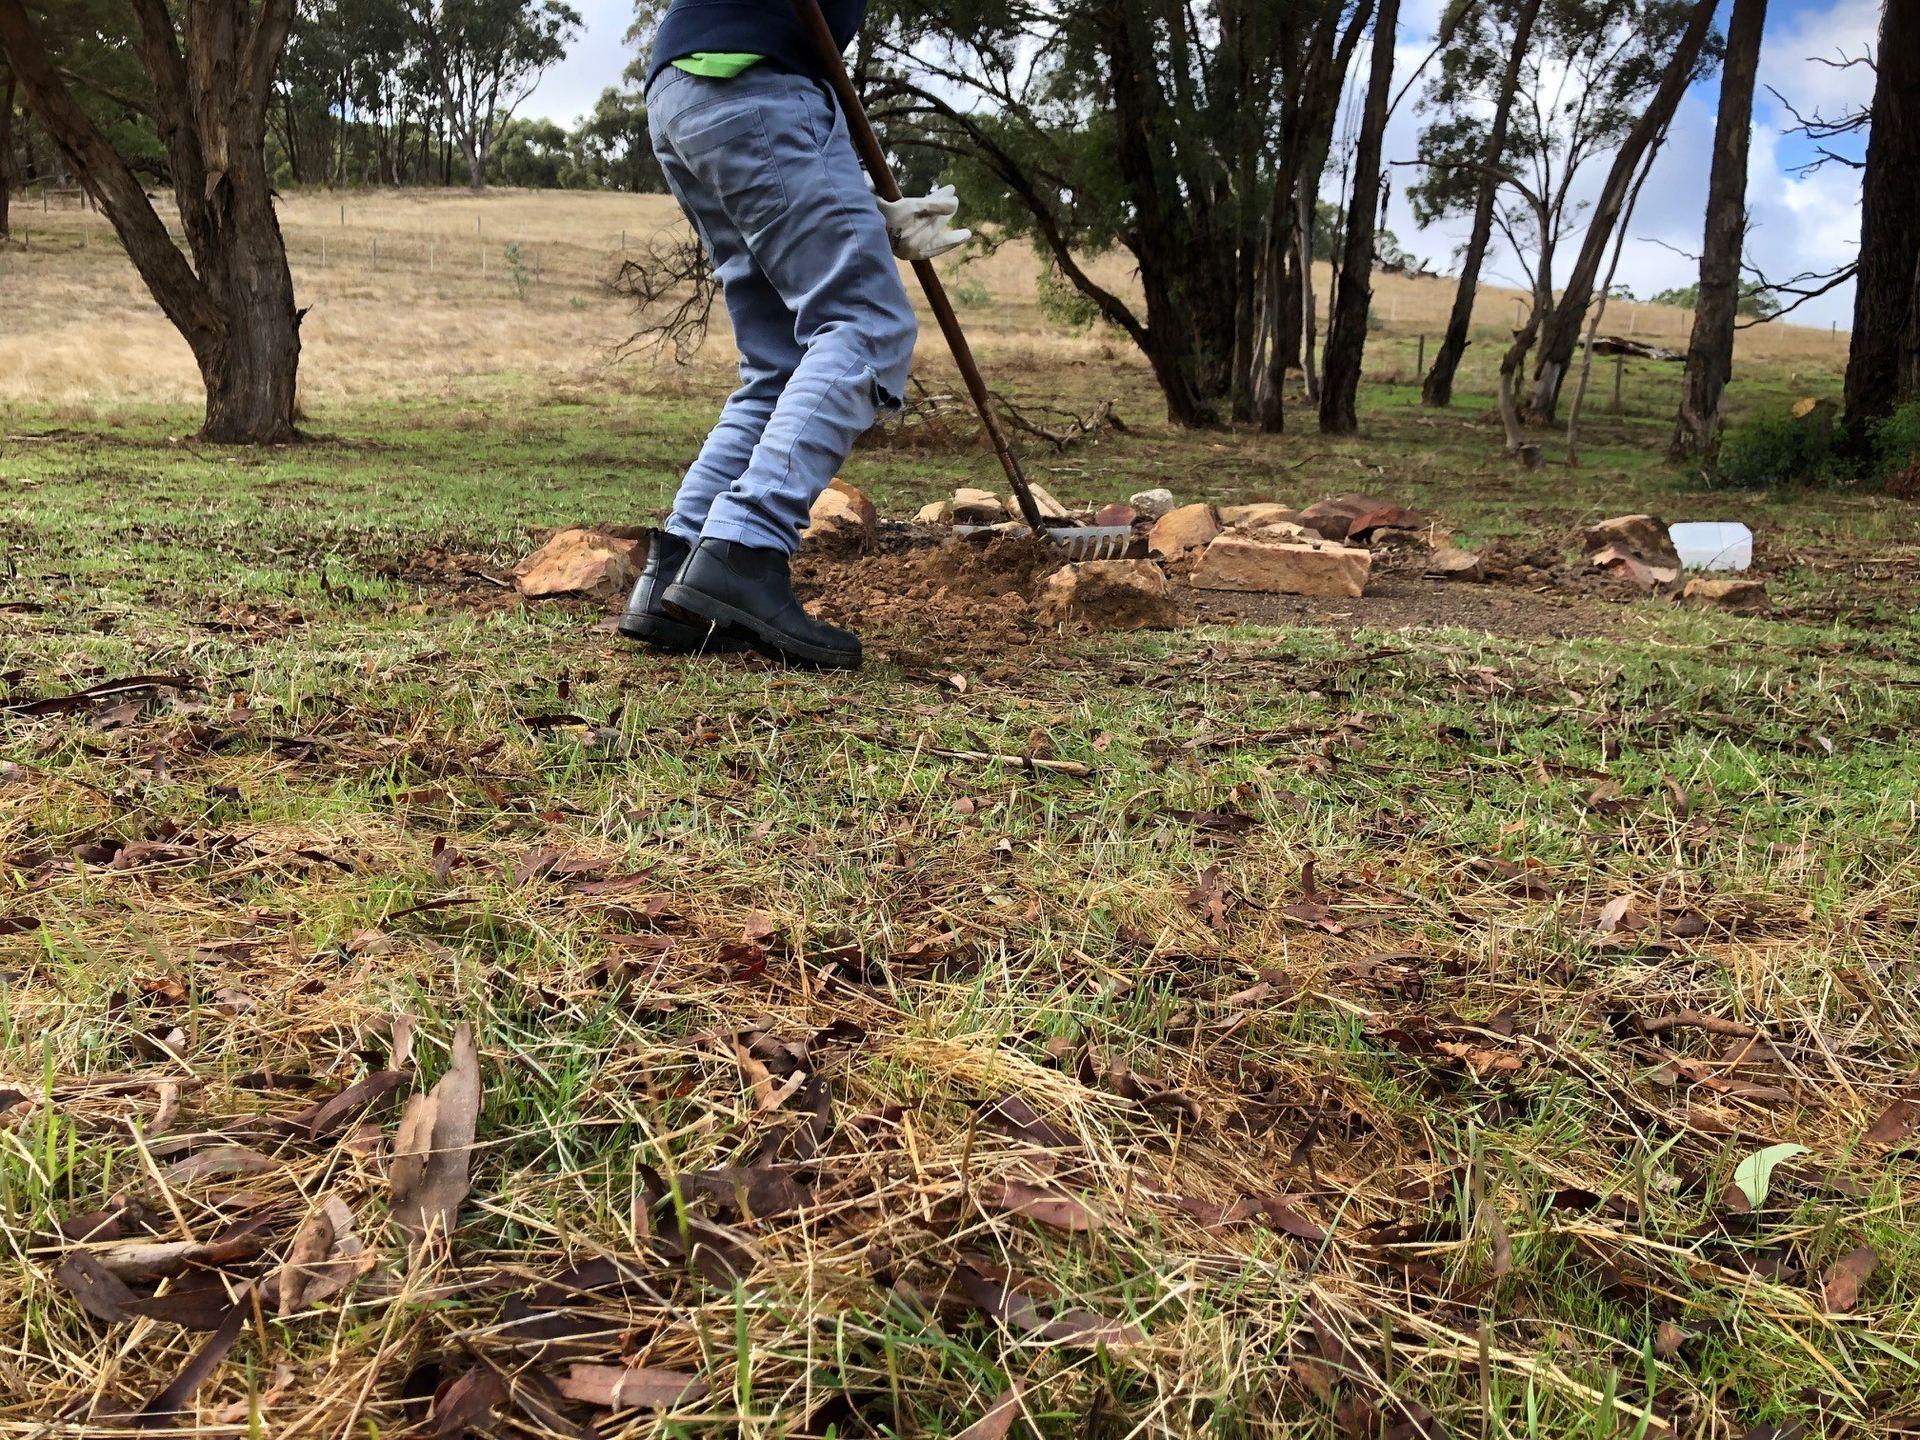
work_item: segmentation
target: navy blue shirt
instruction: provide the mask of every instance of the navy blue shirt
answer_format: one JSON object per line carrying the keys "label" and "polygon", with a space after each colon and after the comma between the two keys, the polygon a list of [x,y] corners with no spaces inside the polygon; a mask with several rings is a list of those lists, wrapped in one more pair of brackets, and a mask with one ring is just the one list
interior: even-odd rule
{"label": "navy blue shirt", "polygon": [[[793,73],[821,77],[821,67],[813,46],[800,23],[791,0],[673,0],[659,28],[649,62],[648,82],[675,60],[700,52],[754,53]],[[865,14],[868,0],[819,0],[829,26],[841,49],[850,44]]]}

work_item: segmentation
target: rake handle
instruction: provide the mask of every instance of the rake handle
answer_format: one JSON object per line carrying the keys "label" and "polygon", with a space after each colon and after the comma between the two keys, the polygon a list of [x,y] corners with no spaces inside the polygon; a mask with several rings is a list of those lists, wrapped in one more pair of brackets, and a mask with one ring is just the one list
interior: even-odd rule
{"label": "rake handle", "polygon": [[[929,259],[910,262],[1009,482],[1024,520],[1036,537],[1048,529],[1018,461],[993,410],[988,389],[939,274]],[[815,47],[826,78],[838,98],[849,125],[852,141],[881,199],[894,202],[903,196],[857,92],[818,0],[793,0],[795,11]]]}

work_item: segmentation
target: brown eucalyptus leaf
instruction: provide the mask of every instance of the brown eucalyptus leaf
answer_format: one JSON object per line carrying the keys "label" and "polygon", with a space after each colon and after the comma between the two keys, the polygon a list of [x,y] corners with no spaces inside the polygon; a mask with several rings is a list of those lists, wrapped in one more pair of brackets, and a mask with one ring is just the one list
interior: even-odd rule
{"label": "brown eucalyptus leaf", "polygon": [[1025,1387],[1017,1380],[1011,1387],[1000,1395],[980,1418],[960,1433],[956,1440],[1003,1440],[1008,1434],[1014,1420],[1020,1415],[1020,1402]]}
{"label": "brown eucalyptus leaf", "polygon": [[408,1078],[407,1072],[399,1069],[389,1069],[374,1073],[330,1097],[289,1118],[283,1127],[315,1139],[332,1134],[345,1127],[347,1123],[372,1107],[386,1105]]}
{"label": "brown eucalyptus leaf", "polygon": [[1852,1311],[1858,1302],[1861,1289],[1878,1264],[1878,1255],[1870,1247],[1860,1246],[1832,1264],[1823,1275],[1823,1295],[1826,1311],[1833,1313],[1846,1313]]}
{"label": "brown eucalyptus leaf", "polygon": [[452,1064],[430,1092],[414,1095],[409,1101],[396,1134],[390,1173],[393,1218],[418,1244],[430,1235],[450,1236],[459,1208],[469,1191],[469,1170],[482,1094],[472,1025],[463,1022],[455,1028],[451,1046]]}
{"label": "brown eucalyptus leaf", "polygon": [[135,1428],[173,1428],[179,1424],[178,1417],[187,1410],[194,1396],[217,1369],[238,1339],[252,1313],[248,1292],[244,1288],[224,1315],[222,1321],[173,1381],[151,1397],[128,1422]]}
{"label": "brown eucalyptus leaf", "polygon": [[570,1366],[567,1376],[557,1381],[557,1389],[565,1398],[600,1408],[619,1410],[636,1409],[667,1410],[705,1398],[709,1390],[707,1384],[691,1374],[670,1369],[577,1363]]}
{"label": "brown eucalyptus leaf", "polygon": [[1104,1228],[1105,1220],[1084,1201],[1070,1194],[1033,1185],[1017,1179],[1009,1178],[985,1191],[983,1196],[992,1207],[1033,1220],[1048,1227],[1069,1232],[1089,1232]]}
{"label": "brown eucalyptus leaf", "polygon": [[1892,1102],[1869,1127],[1862,1138],[1868,1143],[1889,1146],[1900,1145],[1920,1132],[1920,1100],[1900,1098]]}
{"label": "brown eucalyptus leaf", "polygon": [[489,1367],[475,1365],[436,1389],[431,1406],[432,1435],[438,1440],[454,1440],[475,1432],[486,1433],[494,1426],[497,1410],[509,1400],[508,1388],[501,1376]]}
{"label": "brown eucalyptus leaf", "polygon": [[307,1288],[314,1277],[313,1268],[329,1256],[336,1240],[335,1227],[326,1205],[322,1204],[309,1213],[291,1241],[278,1278],[278,1315],[284,1319],[302,1309]]}
{"label": "brown eucalyptus leaf", "polygon": [[234,1145],[217,1145],[198,1150],[161,1171],[161,1177],[169,1185],[191,1184],[204,1179],[267,1174],[282,1168],[280,1163],[244,1146]]}
{"label": "brown eucalyptus leaf", "polygon": [[137,1297],[121,1280],[90,1253],[76,1250],[64,1259],[54,1272],[54,1278],[75,1297],[83,1310],[101,1320],[117,1322],[127,1318],[125,1306]]}

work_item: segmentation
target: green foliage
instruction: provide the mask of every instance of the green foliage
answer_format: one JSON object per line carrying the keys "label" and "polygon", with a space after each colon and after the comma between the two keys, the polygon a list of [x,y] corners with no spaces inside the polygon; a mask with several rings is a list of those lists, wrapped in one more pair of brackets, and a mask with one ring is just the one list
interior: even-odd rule
{"label": "green foliage", "polygon": [[1783,409],[1766,412],[1723,434],[1706,476],[1710,483],[1723,488],[1766,489],[1832,485],[1848,478],[1847,468],[1836,452],[1837,438],[1833,406],[1821,403],[1802,417]]}
{"label": "green foliage", "polygon": [[[1740,287],[1737,314],[1751,318],[1762,319],[1769,318],[1778,313],[1781,305],[1774,294],[1755,282],[1743,282]],[[1696,282],[1685,286],[1669,288],[1650,296],[1650,303],[1691,309],[1698,305],[1700,285]]]}
{"label": "green foliage", "polygon": [[1911,466],[1920,466],[1920,399],[1905,404],[1872,424],[1870,435],[1873,458],[1873,478],[1882,483],[1891,480]]}
{"label": "green foliage", "polygon": [[504,250],[504,258],[507,274],[517,299],[524,302],[527,297],[531,274],[523,248],[518,241],[509,241]]}
{"label": "green foliage", "polygon": [[961,308],[986,308],[993,304],[992,294],[982,278],[974,273],[963,270],[948,286],[949,293],[955,305]]}
{"label": "green foliage", "polygon": [[561,126],[547,119],[515,119],[507,121],[488,156],[486,172],[488,183],[527,188],[552,189],[598,189],[593,172],[582,162],[576,138]]}
{"label": "green foliage", "polygon": [[1042,313],[1051,323],[1071,330],[1082,331],[1089,329],[1102,318],[1098,307],[1062,275],[1052,256],[1042,253],[1036,280],[1038,302]]}

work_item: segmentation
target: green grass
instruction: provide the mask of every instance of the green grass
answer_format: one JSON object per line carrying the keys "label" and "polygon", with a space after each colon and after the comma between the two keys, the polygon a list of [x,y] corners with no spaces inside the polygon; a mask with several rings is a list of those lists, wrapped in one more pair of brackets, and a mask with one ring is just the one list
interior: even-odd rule
{"label": "green grass", "polygon": [[[1772,550],[1779,619],[1619,605],[1600,639],[1524,640],[1469,631],[1218,630],[1062,642],[1001,660],[946,634],[914,637],[923,661],[830,677],[618,649],[585,605],[519,606],[463,570],[502,571],[540,525],[645,522],[663,507],[713,400],[705,394],[375,407],[309,417],[323,444],[257,455],[171,443],[190,417],[151,411],[0,450],[12,566],[0,663],[12,704],[131,674],[190,675],[197,687],[5,722],[0,734],[0,1041],[17,1103],[0,1120],[7,1418],[33,1421],[141,1403],[201,1340],[164,1322],[90,1320],[55,1280],[54,1222],[135,1196],[167,1240],[264,1217],[264,1249],[228,1275],[269,1275],[314,1202],[339,1195],[379,1263],[352,1288],[285,1322],[266,1308],[193,1402],[206,1429],[385,1434],[427,1422],[415,1397],[475,1364],[514,1377],[518,1423],[542,1429],[538,1382],[583,1359],[685,1370],[710,1390],[670,1418],[600,1419],[600,1434],[956,1435],[1019,1381],[1021,1434],[1404,1434],[1430,1412],[1454,1435],[1738,1434],[1768,1421],[1868,1437],[1920,1408],[1914,1157],[1861,1139],[1913,1073],[1920,701],[1908,512],[1863,496],[1702,496],[1653,460],[1658,417],[1600,417],[1580,468],[1512,472],[1473,413],[1434,418],[1380,386],[1362,440],[1177,435],[1152,425],[1060,458],[1055,492],[1110,497],[1159,481],[1187,498],[1304,500],[1359,487],[1434,509],[1470,538],[1569,534],[1583,518],[1630,509],[1751,518]],[[451,1258],[409,1269],[377,1148],[243,1133],[245,1116],[286,1115],[386,1064],[392,1016],[414,1017],[412,1092],[441,1075],[456,1022],[476,1026],[485,1091],[472,1184]],[[577,1308],[605,1328],[567,1355],[512,1347],[501,1322],[529,1283],[600,1254],[633,1257],[655,1288],[601,1291]],[[992,472],[971,449],[862,449],[847,469],[892,514]],[[986,1313],[955,1281],[966,1265],[1033,1278],[1036,1324],[1077,1308],[1141,1332],[1132,1345],[1063,1344]],[[828,1087],[831,1121],[804,1161],[800,1093],[767,1107],[734,1047],[816,1040],[800,1068]],[[746,1218],[693,1178],[772,1147],[808,1205]],[[1741,1157],[1782,1139],[1809,1146],[1756,1217],[1729,1215],[1722,1196]],[[1332,1236],[1322,1245],[1252,1221],[1206,1230],[1180,1202],[1276,1196]],[[1051,1229],[993,1202],[1008,1177],[1079,1199],[1101,1218],[1093,1231]],[[162,1177],[219,1131],[274,1161],[262,1175],[193,1182]],[[699,1221],[745,1249],[739,1278],[688,1272],[675,1253]],[[1858,1244],[1879,1256],[1855,1310],[1827,1315],[1819,1277]],[[993,1128],[979,1107],[1015,1095],[1073,1142],[1057,1153]],[[1759,1029],[1771,1050],[1737,1064],[1726,1036],[1632,1023],[1685,1010]],[[1087,777],[945,760],[942,749],[1026,755],[1036,735]],[[1602,936],[1595,917],[1622,895],[1650,929]],[[253,1089],[260,1071],[312,1077],[312,1090]],[[541,850],[579,868],[525,875]],[[166,1082],[179,1115],[150,1136]],[[596,895],[580,876],[638,876]],[[1130,377],[1129,419],[1153,413]]]}

